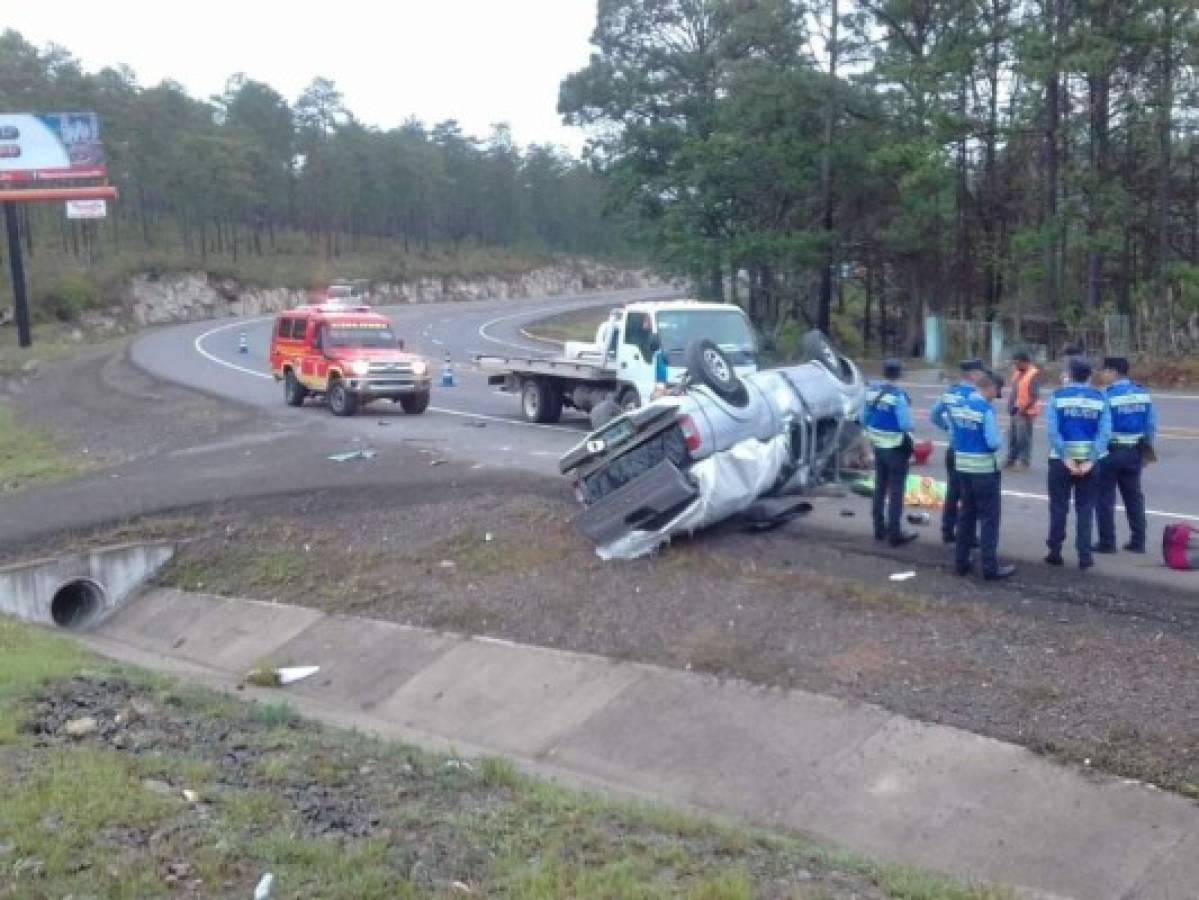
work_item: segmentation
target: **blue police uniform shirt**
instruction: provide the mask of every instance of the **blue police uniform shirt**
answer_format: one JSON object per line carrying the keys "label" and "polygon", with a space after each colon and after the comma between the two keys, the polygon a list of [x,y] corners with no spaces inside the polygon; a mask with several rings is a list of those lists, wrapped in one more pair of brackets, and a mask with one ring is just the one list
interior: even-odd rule
{"label": "blue police uniform shirt", "polygon": [[874,446],[885,449],[901,446],[905,433],[912,431],[913,426],[910,405],[906,394],[889,382],[873,382],[867,388],[861,419]]}
{"label": "blue police uniform shirt", "polygon": [[1106,454],[1111,435],[1112,415],[1104,392],[1085,384],[1073,383],[1057,389],[1052,396],[1046,410],[1046,422],[1049,438],[1051,459],[1070,459],[1094,462]]}
{"label": "blue police uniform shirt", "polygon": [[1108,386],[1106,394],[1111,413],[1111,445],[1134,446],[1143,438],[1152,445],[1156,434],[1156,416],[1151,396],[1146,388],[1125,377]]}
{"label": "blue police uniform shirt", "polygon": [[949,408],[948,414],[951,419],[952,444],[955,456],[955,469],[960,473],[993,473],[999,470],[996,453],[1002,446],[1003,438],[991,402],[976,390],[969,397]]}
{"label": "blue police uniform shirt", "polygon": [[655,382],[659,384],[666,384],[669,379],[668,363],[664,352],[660,350],[654,354]]}
{"label": "blue police uniform shirt", "polygon": [[949,432],[953,426],[949,413],[951,409],[967,399],[976,392],[976,388],[971,382],[963,381],[945,391],[933,406],[930,412],[930,422],[936,427],[943,431]]}

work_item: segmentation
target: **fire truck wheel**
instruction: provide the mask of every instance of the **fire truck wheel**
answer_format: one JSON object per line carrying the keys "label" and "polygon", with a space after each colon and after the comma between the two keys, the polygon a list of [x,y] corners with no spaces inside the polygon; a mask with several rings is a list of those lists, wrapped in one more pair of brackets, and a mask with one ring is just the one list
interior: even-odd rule
{"label": "fire truck wheel", "polygon": [[284,378],[284,395],[286,404],[290,406],[297,407],[302,406],[307,395],[308,391],[296,378],[292,370],[288,369],[285,373]]}
{"label": "fire truck wheel", "polygon": [[405,413],[411,415],[417,415],[423,413],[428,407],[430,400],[430,393],[420,393],[404,395],[400,398],[401,405]]}
{"label": "fire truck wheel", "polygon": [[356,413],[358,406],[358,397],[346,388],[341,379],[335,379],[329,387],[328,392],[328,400],[330,409],[334,415],[345,417],[352,416]]}

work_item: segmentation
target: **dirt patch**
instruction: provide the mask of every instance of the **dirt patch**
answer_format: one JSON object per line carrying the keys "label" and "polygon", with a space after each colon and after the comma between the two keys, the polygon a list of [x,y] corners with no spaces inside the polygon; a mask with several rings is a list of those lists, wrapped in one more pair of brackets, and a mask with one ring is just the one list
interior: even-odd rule
{"label": "dirt patch", "polygon": [[9,402],[20,410],[24,419],[34,426],[53,431],[90,465],[112,465],[149,457],[169,449],[197,444],[249,425],[249,413],[233,405],[151,379],[127,360],[125,342],[77,352],[78,356],[39,367],[2,383]]}
{"label": "dirt patch", "polygon": [[372,504],[324,508],[318,523],[282,506],[196,522],[200,538],[184,549],[162,579],[180,588],[276,600],[456,632],[483,633],[522,642],[643,661],[872,702],[907,715],[971,730],[1199,796],[1199,713],[1191,686],[1199,682],[1199,607],[1184,598],[1142,595],[1115,582],[1043,576],[1035,583],[991,586],[954,577],[930,546],[927,560],[903,556],[903,567],[920,566],[919,581],[897,586],[886,580],[898,563],[893,551],[801,523],[771,535],[749,535],[729,526],[674,545],[652,559],[603,564],[569,524],[575,507],[555,494],[477,493],[402,506]]}

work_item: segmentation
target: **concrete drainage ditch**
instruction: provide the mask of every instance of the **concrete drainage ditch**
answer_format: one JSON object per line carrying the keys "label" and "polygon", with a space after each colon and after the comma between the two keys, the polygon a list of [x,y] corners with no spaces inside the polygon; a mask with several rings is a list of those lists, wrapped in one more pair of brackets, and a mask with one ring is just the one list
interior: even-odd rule
{"label": "concrete drainage ditch", "polygon": [[87,629],[138,592],[174,555],[174,545],[162,543],[126,544],[0,567],[0,612],[35,624],[72,630]]}

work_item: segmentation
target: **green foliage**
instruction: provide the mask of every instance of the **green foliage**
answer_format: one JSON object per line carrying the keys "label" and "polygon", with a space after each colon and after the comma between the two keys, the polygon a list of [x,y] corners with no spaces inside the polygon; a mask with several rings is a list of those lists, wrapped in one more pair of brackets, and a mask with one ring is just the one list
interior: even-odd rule
{"label": "green foliage", "polygon": [[44,291],[40,291],[34,298],[34,308],[42,317],[51,317],[62,322],[71,322],[77,320],[82,313],[100,306],[102,302],[97,283],[82,272],[66,272],[59,275]]}
{"label": "green foliage", "polygon": [[83,467],[81,462],[68,456],[50,436],[23,423],[8,404],[0,403],[0,495],[25,488],[33,484],[42,484],[66,478],[78,473]]}

